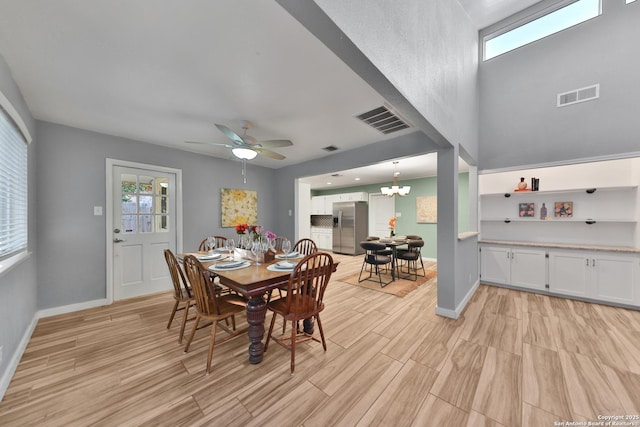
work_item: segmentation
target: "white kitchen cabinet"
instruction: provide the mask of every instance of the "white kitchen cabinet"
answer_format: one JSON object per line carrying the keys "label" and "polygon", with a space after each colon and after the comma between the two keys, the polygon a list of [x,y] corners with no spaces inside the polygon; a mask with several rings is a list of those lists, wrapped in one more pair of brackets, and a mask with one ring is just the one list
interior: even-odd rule
{"label": "white kitchen cabinet", "polygon": [[317,245],[318,249],[325,250],[332,250],[332,228],[322,229],[312,229],[311,234],[311,238]]}
{"label": "white kitchen cabinet", "polygon": [[572,251],[563,251],[555,250],[549,252],[549,291],[556,293],[592,299],[630,305],[640,305],[638,274],[640,259],[638,255],[621,254],[606,252]]}
{"label": "white kitchen cabinet", "polygon": [[353,192],[351,193],[334,194],[321,196],[313,196],[311,199],[311,215],[333,215],[333,203],[349,201],[368,201],[368,193],[364,192]]}
{"label": "white kitchen cabinet", "polygon": [[588,297],[588,289],[589,275],[590,271],[588,266],[589,258],[588,254],[577,251],[550,251],[549,256],[549,290],[553,293],[584,297]]}
{"label": "white kitchen cabinet", "polygon": [[482,246],[480,258],[481,262],[481,280],[493,283],[509,285],[538,290],[544,290],[546,285],[546,250],[523,247],[514,248],[502,246]]}
{"label": "white kitchen cabinet", "polygon": [[339,195],[340,197],[340,201],[368,201],[368,193],[364,192],[353,192],[349,193],[344,193]]}
{"label": "white kitchen cabinet", "polygon": [[314,215],[320,215],[325,213],[325,202],[326,196],[313,196],[311,199],[311,214]]}

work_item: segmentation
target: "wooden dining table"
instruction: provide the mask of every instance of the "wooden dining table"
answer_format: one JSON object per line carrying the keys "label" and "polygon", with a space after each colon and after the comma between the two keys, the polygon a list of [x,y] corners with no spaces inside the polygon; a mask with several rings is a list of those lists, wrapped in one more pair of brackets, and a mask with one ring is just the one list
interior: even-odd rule
{"label": "wooden dining table", "polygon": [[[289,270],[273,271],[266,269],[270,265],[283,259],[275,259],[268,262],[262,262],[258,265],[254,260],[247,260],[252,263],[248,267],[232,270],[209,270],[209,266],[213,265],[218,261],[201,261],[202,264],[211,275],[219,277],[220,283],[248,299],[246,306],[246,311],[248,327],[249,347],[249,362],[256,365],[263,360],[264,347],[263,340],[265,332],[264,327],[267,309],[265,297],[269,292],[287,284],[291,273]],[[247,256],[240,251],[234,254],[236,260]],[[205,253],[192,253],[192,255],[202,255]],[[180,259],[187,254],[179,254]],[[298,258],[291,261],[298,261],[303,258]],[[334,262],[334,271],[337,266]]]}

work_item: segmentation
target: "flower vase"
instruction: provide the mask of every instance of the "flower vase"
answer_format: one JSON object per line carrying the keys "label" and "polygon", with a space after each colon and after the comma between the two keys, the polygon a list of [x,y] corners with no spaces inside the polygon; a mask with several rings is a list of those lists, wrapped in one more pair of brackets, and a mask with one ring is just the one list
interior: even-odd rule
{"label": "flower vase", "polygon": [[524,177],[522,177],[521,176],[520,181],[517,185],[517,189],[523,191],[521,190],[525,190],[527,188],[527,184]]}

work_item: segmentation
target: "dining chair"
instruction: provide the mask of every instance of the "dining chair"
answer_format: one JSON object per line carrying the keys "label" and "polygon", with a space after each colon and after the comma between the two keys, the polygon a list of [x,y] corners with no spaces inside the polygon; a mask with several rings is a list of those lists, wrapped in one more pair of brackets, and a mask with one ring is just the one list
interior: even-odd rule
{"label": "dining chair", "polygon": [[[192,290],[189,285],[180,266],[176,257],[170,249],[165,249],[164,254],[168,267],[174,289],[173,297],[175,301],[167,327],[169,329],[177,311],[184,310],[180,331],[179,339],[179,343],[182,343],[186,322],[188,317],[189,309],[194,303],[195,301]],[[183,307],[179,307],[181,303],[185,303]]]}
{"label": "dining chair", "polygon": [[[365,250],[363,262],[358,279],[359,282],[369,280],[376,281],[372,278],[373,272],[378,277],[378,281],[381,287],[388,285],[391,281],[385,282],[382,281],[382,275],[380,269],[381,266],[387,266],[392,263],[392,256],[379,253],[381,251],[386,250],[386,245],[379,241],[374,240],[370,241],[366,241],[360,242],[361,248]],[[363,279],[362,276],[366,266],[370,267],[368,270],[369,275]]]}
{"label": "dining chair", "polygon": [[[215,235],[216,236],[212,236],[215,240],[215,247],[218,248],[224,248],[227,238],[223,236]],[[205,237],[201,242],[198,248],[198,251],[204,251],[204,252],[208,251],[207,245],[206,244],[209,237]]]}
{"label": "dining chair", "polygon": [[[207,273],[201,263],[192,255],[186,255],[183,261],[185,270],[190,283],[194,292],[196,317],[185,347],[184,352],[188,352],[191,343],[201,320],[207,320],[212,321],[212,326],[205,374],[210,373],[217,328],[218,326],[229,334],[224,338],[218,341],[218,345],[243,333],[246,329],[240,330],[236,330],[235,315],[245,311],[244,305],[244,301],[232,294],[221,296],[212,289],[211,282],[207,277]],[[232,329],[220,321],[228,322],[230,318]]]}
{"label": "dining chair", "polygon": [[[266,353],[271,338],[284,347],[289,349],[291,354],[291,374],[295,368],[295,355],[296,345],[311,340],[322,343],[325,352],[326,350],[326,343],[319,314],[325,309],[323,298],[333,270],[334,263],[331,255],[323,252],[317,252],[304,258],[296,265],[289,278],[286,297],[268,303],[268,308],[273,314],[264,349]],[[317,322],[321,340],[308,333],[298,332],[297,324],[300,320],[312,318]],[[291,335],[287,336],[276,337],[272,335],[277,315],[283,316],[283,323],[291,322]]]}
{"label": "dining chair", "polygon": [[308,238],[305,238],[298,240],[292,250],[294,252],[298,252],[303,255],[309,255],[317,252],[318,250],[316,243],[312,240]]}
{"label": "dining chair", "polygon": [[[393,250],[387,247],[383,250],[381,250],[377,252],[377,254],[382,255],[386,255],[391,256],[393,252]],[[380,237],[378,236],[367,236],[366,241],[380,241]]]}
{"label": "dining chair", "polygon": [[[397,260],[405,261],[407,269],[406,274],[408,279],[416,281],[418,276],[425,277],[426,273],[421,254],[421,249],[424,245],[424,241],[421,239],[410,239],[407,243],[408,248],[409,249],[397,252]],[[418,274],[418,261],[421,263],[422,274]],[[399,266],[400,273],[402,273],[402,266]]]}

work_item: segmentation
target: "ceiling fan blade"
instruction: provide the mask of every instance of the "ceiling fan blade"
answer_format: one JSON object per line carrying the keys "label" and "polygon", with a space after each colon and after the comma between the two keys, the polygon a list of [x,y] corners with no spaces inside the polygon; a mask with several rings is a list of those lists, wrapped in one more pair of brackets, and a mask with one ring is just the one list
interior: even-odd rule
{"label": "ceiling fan blade", "polygon": [[263,141],[259,141],[258,144],[262,147],[268,148],[272,148],[283,147],[291,146],[294,144],[289,140],[267,140]]}
{"label": "ceiling fan blade", "polygon": [[207,142],[191,141],[185,141],[185,143],[194,144],[200,144],[207,145],[218,146],[228,148],[234,148],[234,146],[226,143]]}
{"label": "ceiling fan blade", "polygon": [[256,149],[256,151],[261,155],[272,158],[278,160],[282,160],[286,158],[286,157],[280,154],[273,151],[262,148]]}
{"label": "ceiling fan blade", "polygon": [[238,135],[233,131],[227,127],[223,125],[217,124],[215,124],[216,127],[237,145],[245,145],[245,141]]}

